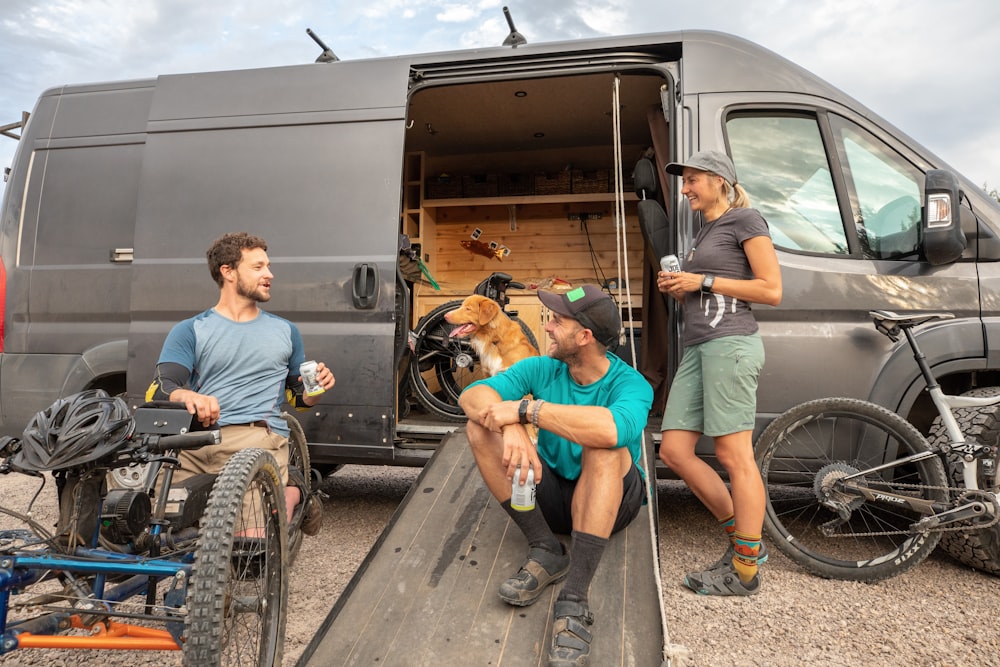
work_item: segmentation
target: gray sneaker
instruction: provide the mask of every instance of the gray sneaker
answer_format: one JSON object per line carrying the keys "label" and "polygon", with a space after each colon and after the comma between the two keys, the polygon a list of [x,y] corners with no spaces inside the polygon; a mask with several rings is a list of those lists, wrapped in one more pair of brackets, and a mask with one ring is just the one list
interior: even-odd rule
{"label": "gray sneaker", "polygon": [[[721,568],[730,566],[735,555],[734,547],[730,544],[722,557],[706,570],[716,570]],[[768,559],[768,550],[765,542],[761,542],[760,548],[758,554],[757,562],[758,566],[764,564]]]}
{"label": "gray sneaker", "polygon": [[728,568],[723,568],[688,574],[684,580],[684,585],[700,595],[725,596],[748,596],[757,594],[760,589],[760,575],[755,575],[753,579],[747,583],[742,582],[731,563]]}

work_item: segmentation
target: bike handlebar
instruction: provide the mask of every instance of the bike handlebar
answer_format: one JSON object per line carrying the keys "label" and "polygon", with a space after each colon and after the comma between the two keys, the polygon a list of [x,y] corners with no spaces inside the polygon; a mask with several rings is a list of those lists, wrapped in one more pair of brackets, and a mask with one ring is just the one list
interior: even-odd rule
{"label": "bike handlebar", "polygon": [[144,447],[151,453],[162,453],[173,450],[195,449],[205,446],[219,444],[221,440],[221,432],[217,430],[189,432],[175,435],[149,435],[144,437]]}

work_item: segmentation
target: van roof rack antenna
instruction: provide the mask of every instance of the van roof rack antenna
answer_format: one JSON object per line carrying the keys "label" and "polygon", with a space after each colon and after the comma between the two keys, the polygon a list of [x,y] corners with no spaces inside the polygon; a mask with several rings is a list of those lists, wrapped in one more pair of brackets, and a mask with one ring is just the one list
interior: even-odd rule
{"label": "van roof rack antenna", "polygon": [[509,34],[502,43],[503,46],[510,46],[515,49],[519,45],[527,44],[526,38],[516,30],[508,6],[503,6],[503,12],[511,32]]}

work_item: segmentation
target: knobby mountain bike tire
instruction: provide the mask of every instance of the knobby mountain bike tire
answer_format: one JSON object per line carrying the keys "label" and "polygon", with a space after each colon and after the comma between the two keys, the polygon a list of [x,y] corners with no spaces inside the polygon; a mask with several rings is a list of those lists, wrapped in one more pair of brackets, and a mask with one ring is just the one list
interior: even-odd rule
{"label": "knobby mountain bike tire", "polygon": [[[312,491],[311,461],[307,442],[301,424],[293,416],[282,412],[282,417],[286,422],[290,430],[288,441],[288,467],[290,472],[295,468],[302,474],[299,480],[300,490],[300,499],[294,510],[288,529],[288,558],[289,566],[293,563],[301,547],[304,535],[299,529],[306,506],[306,500]],[[292,484],[291,474],[288,483]]]}
{"label": "knobby mountain bike tire", "polygon": [[217,478],[203,516],[187,599],[188,614],[183,655],[184,666],[249,665],[262,667],[282,664],[288,589],[287,519],[283,490],[277,464],[271,454],[259,449],[246,449],[232,456]]}
{"label": "knobby mountain bike tire", "polygon": [[[992,475],[988,473],[988,468],[980,460],[977,483],[980,489],[995,493],[1000,492],[1000,449],[1000,404],[990,406],[954,409],[954,415],[966,439],[993,447],[992,458]],[[987,528],[943,532],[940,547],[959,562],[979,570],[1000,576],[1000,523]],[[954,487],[964,487],[964,467],[960,453],[949,456],[947,472]],[[941,420],[937,417],[932,425],[928,438],[932,448],[948,444],[950,440]],[[964,392],[962,396],[989,397],[1000,395],[1000,387],[981,387]]]}
{"label": "knobby mountain bike tire", "polygon": [[[807,571],[825,578],[872,582],[893,577],[919,564],[933,551],[940,538],[940,532],[915,532],[910,527],[924,516],[903,502],[889,500],[888,494],[871,502],[857,492],[837,488],[835,482],[857,472],[910,455],[930,451],[926,441],[914,427],[898,415],[873,403],[848,398],[824,398],[801,404],[780,415],[764,431],[756,444],[757,460],[767,493],[764,527],[773,544]],[[870,491],[945,502],[947,497],[945,472],[940,457],[935,456],[856,479]]]}

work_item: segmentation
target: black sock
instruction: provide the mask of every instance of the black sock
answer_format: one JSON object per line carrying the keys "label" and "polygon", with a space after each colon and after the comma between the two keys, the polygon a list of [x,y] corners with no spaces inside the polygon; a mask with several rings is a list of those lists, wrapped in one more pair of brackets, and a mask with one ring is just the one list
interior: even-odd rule
{"label": "black sock", "polygon": [[583,603],[587,603],[590,584],[609,539],[573,530],[570,553],[571,557],[571,567],[562,589],[559,595],[559,599],[575,599]]}
{"label": "black sock", "polygon": [[527,540],[530,548],[541,548],[558,555],[562,555],[562,546],[558,539],[552,531],[538,507],[528,511],[520,511],[512,508],[509,500],[502,502],[501,506],[523,533]]}

